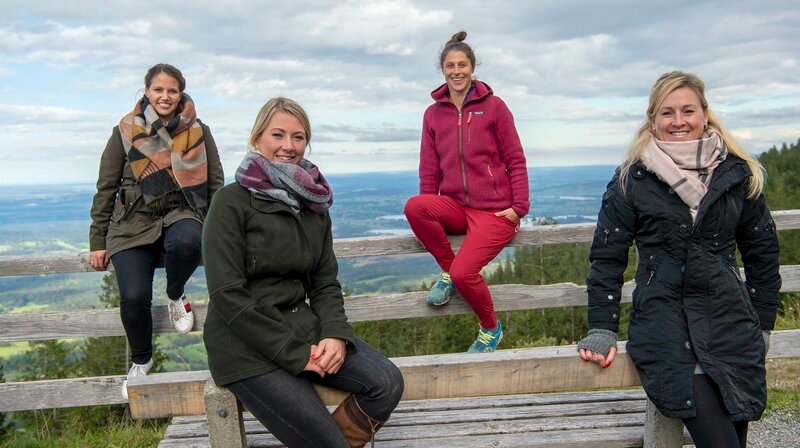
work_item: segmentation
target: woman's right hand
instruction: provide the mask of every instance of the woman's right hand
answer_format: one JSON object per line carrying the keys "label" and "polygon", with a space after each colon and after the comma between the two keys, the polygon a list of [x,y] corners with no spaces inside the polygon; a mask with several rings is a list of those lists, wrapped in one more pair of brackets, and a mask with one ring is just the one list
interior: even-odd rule
{"label": "woman's right hand", "polygon": [[91,267],[96,270],[99,271],[105,270],[108,264],[109,260],[107,250],[96,250],[89,252],[88,262]]}
{"label": "woman's right hand", "polygon": [[594,362],[601,366],[605,368],[609,367],[612,363],[615,357],[616,353],[616,347],[611,347],[609,351],[607,356],[594,352],[588,349],[579,349],[579,353],[581,358],[586,362]]}
{"label": "woman's right hand", "polygon": [[[303,369],[303,371],[307,371],[314,372],[324,378],[325,372],[316,362],[314,358],[310,358],[306,365]],[[311,347],[311,354],[315,353],[317,349],[317,345],[313,344]]]}

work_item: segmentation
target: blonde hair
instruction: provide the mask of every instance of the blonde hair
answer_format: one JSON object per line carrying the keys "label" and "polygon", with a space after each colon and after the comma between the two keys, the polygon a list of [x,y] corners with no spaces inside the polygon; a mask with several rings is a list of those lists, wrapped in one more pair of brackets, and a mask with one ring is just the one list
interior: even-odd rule
{"label": "blonde hair", "polygon": [[620,167],[620,175],[619,179],[620,187],[624,193],[627,179],[631,166],[640,161],[645,148],[655,136],[653,125],[656,112],[668,95],[678,88],[688,87],[697,94],[704,112],[708,120],[708,130],[717,133],[724,143],[729,153],[742,159],[746,162],[752,173],[747,186],[747,198],[754,198],[763,192],[765,181],[765,175],[764,170],[758,160],[741,147],[737,141],[719,120],[709,106],[705,94],[705,87],[703,81],[695,74],[678,71],[673,71],[661,75],[655,83],[650,93],[649,102],[645,120],[634,137],[632,142]]}
{"label": "blonde hair", "polygon": [[310,122],[306,113],[302,107],[295,101],[284,97],[276,97],[270,99],[264,104],[257,115],[248,141],[248,150],[252,152],[260,152],[255,146],[255,142],[264,131],[277,111],[285,112],[291,114],[299,120],[306,134],[306,145],[310,148],[311,133]]}

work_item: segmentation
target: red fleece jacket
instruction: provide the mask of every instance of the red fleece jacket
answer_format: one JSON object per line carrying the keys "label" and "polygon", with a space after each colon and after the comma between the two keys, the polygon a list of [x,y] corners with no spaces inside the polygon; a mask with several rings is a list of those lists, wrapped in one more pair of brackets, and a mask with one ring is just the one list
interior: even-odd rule
{"label": "red fleece jacket", "polygon": [[487,84],[477,80],[473,82],[475,89],[464,103],[460,117],[456,106],[449,102],[449,91],[446,83],[431,93],[435,103],[428,107],[424,115],[420,156],[420,194],[438,194],[450,196],[466,207],[484,210],[503,210],[511,207],[520,218],[528,213],[530,206],[526,160],[511,112],[503,101],[494,94]]}

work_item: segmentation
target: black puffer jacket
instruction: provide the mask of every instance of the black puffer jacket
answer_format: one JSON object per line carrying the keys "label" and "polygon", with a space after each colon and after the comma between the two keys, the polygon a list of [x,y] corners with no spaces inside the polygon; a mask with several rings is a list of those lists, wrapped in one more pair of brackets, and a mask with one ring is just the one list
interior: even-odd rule
{"label": "black puffer jacket", "polygon": [[[779,252],[775,227],[762,194],[754,199],[746,199],[746,184],[751,172],[743,160],[730,155],[714,171],[709,190],[701,203],[694,226],[687,206],[667,185],[639,164],[632,166],[624,195],[621,191],[616,173],[604,195],[591,250],[591,270],[587,280],[590,327],[618,331],[620,293],[630,245],[636,240],[639,256],[627,348],[636,366],[647,395],[665,416],[676,418],[695,417],[692,384],[695,363],[699,364],[719,387],[726,409],[734,421],[758,420],[766,405],[765,348],[761,330],[773,329],[781,284],[779,272]],[[742,256],[747,281],[741,280],[735,254],[737,246]]]}

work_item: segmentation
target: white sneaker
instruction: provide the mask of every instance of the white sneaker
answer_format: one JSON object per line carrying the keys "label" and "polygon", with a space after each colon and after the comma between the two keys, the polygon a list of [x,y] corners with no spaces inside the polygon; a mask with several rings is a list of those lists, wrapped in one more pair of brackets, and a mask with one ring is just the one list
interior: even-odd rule
{"label": "white sneaker", "polygon": [[122,385],[122,394],[123,398],[128,399],[128,394],[127,387],[128,379],[135,377],[146,376],[149,371],[152,367],[153,363],[152,357],[147,363],[143,364],[132,363],[132,365]]}
{"label": "white sneaker", "polygon": [[194,323],[194,314],[190,304],[185,294],[181,297],[174,300],[169,300],[168,307],[173,326],[178,333],[185,334],[192,330]]}

